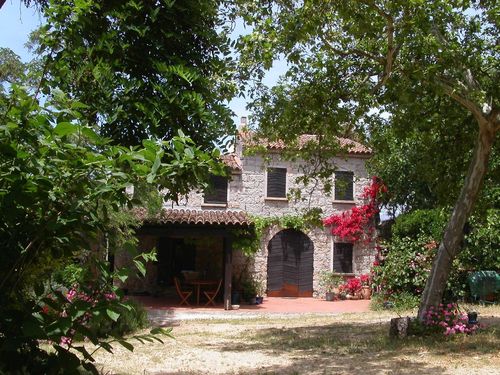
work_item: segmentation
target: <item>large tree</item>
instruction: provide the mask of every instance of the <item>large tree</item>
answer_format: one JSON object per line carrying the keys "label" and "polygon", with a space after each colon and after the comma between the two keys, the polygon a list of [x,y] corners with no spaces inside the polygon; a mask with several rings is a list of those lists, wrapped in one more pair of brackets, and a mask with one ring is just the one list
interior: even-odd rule
{"label": "large tree", "polygon": [[[232,128],[225,100],[232,95],[231,59],[227,58],[227,39],[219,28],[218,1],[200,0],[196,1],[53,1],[43,8],[47,23],[36,38],[43,56],[40,70],[36,76],[42,79],[27,91],[12,82],[26,83],[22,66],[16,70],[17,58],[8,51],[0,51],[0,84],[7,83],[0,99],[0,260],[0,373],[78,373],[82,366],[97,374],[92,355],[71,339],[86,337],[100,347],[111,350],[110,340],[100,341],[88,327],[89,322],[118,319],[120,314],[132,308],[121,300],[122,295],[115,281],[126,279],[126,270],[111,271],[94,247],[101,246],[107,251],[134,248],[133,228],[138,224],[125,209],[144,203],[129,195],[126,188],[131,185],[163,190],[167,199],[173,199],[203,185],[210,173],[222,174],[223,168],[218,161],[220,153],[214,146],[221,135]],[[96,253],[92,277],[68,293],[60,285],[54,286],[51,274],[59,265],[87,253]],[[138,273],[145,273],[144,262],[153,256],[141,253],[134,260]],[[49,340],[55,349],[50,353],[40,349],[40,340]],[[129,350],[133,347],[120,337],[115,340]]]}
{"label": "large tree", "polygon": [[[253,107],[262,132],[265,136],[292,139],[304,131],[318,134],[333,143],[332,135],[364,134],[365,138],[390,131],[395,138],[411,140],[410,133],[418,139],[419,129],[430,129],[459,143],[457,150],[429,149],[435,159],[467,159],[467,165],[460,189],[449,189],[455,194],[455,203],[422,298],[419,314],[421,318],[429,307],[440,304],[453,259],[460,250],[464,226],[479,196],[482,182],[487,171],[489,158],[500,127],[499,91],[498,6],[495,1],[467,1],[441,0],[432,2],[399,0],[320,1],[254,1],[240,0],[237,14],[253,26],[253,32],[241,39],[244,67],[259,76],[280,55],[287,60],[289,69],[278,86],[270,90],[257,85]],[[463,171],[461,163],[455,164]]]}
{"label": "large tree", "polygon": [[227,103],[235,93],[235,86],[232,79],[234,72],[226,30],[223,26],[224,18],[220,8],[221,0],[149,1],[135,1],[101,0],[82,2],[68,0],[51,2],[48,7],[41,7],[47,23],[40,36],[40,52],[44,55],[47,74],[45,91],[56,86],[90,107],[84,111],[88,121],[99,127],[103,135],[110,137],[120,144],[138,144],[142,139],[153,137],[168,139],[181,129],[199,145],[209,149],[224,136],[231,133],[234,126]]}

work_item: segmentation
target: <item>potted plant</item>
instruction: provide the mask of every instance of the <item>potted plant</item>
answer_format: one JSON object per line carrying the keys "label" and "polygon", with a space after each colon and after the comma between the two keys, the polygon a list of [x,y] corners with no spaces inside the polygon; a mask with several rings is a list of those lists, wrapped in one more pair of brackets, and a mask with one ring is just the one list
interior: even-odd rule
{"label": "potted plant", "polygon": [[346,297],[348,299],[359,299],[360,295],[361,287],[362,287],[360,279],[356,277],[352,278],[351,278],[343,285],[343,289],[348,293]]}
{"label": "potted plant", "polygon": [[361,288],[361,295],[363,299],[370,299],[371,297],[372,292],[371,287],[371,279],[369,274],[365,274],[360,276]]}
{"label": "potted plant", "polygon": [[257,292],[256,284],[254,280],[248,277],[247,277],[243,279],[241,283],[241,287],[243,292],[244,299],[250,304],[256,304],[256,300]]}
{"label": "potted plant", "polygon": [[264,283],[260,280],[256,280],[255,283],[257,295],[256,298],[256,303],[258,304],[262,304],[263,302],[265,291]]}
{"label": "potted plant", "polygon": [[340,291],[339,287],[343,282],[343,278],[330,271],[326,271],[321,274],[320,279],[320,285],[325,291],[325,299],[328,301],[334,301],[335,297],[339,295]]}

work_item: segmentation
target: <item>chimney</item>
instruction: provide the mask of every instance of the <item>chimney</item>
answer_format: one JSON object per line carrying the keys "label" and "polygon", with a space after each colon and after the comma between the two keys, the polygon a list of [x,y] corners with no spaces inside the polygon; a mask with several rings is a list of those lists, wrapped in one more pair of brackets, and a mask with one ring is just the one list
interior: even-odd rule
{"label": "chimney", "polygon": [[239,129],[243,129],[248,127],[248,121],[246,116],[242,116],[240,119],[240,124]]}

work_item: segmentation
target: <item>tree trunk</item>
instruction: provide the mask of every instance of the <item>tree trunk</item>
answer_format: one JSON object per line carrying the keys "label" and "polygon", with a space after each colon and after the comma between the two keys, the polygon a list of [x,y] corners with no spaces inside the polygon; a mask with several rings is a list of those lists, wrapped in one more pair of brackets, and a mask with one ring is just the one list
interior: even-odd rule
{"label": "tree trunk", "polygon": [[453,260],[460,251],[460,246],[464,235],[463,229],[478,197],[483,179],[486,173],[489,159],[496,132],[492,124],[485,122],[479,124],[479,133],[474,150],[472,159],[469,166],[464,185],[456,202],[451,216],[449,220],[441,242],[422,296],[418,314],[418,318],[422,321],[426,312],[431,306],[436,307],[442,302],[443,293],[446,285],[451,268]]}

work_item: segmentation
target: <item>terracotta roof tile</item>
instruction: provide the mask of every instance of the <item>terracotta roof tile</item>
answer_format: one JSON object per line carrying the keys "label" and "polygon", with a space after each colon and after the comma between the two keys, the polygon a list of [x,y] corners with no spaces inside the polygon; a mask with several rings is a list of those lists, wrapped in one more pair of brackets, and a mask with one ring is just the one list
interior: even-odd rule
{"label": "terracotta roof tile", "polygon": [[[347,138],[337,137],[338,140],[341,147],[348,149],[349,154],[362,155],[370,155],[373,151],[359,142]],[[259,139],[258,143],[263,145],[272,150],[281,150],[286,148],[286,143],[282,140],[280,140],[269,142],[265,139]],[[254,142],[253,138],[254,134],[251,132],[245,131],[247,132],[240,132],[239,135],[240,138],[244,144],[253,144]],[[299,137],[299,145],[303,145],[309,142],[313,142],[317,139],[315,135],[308,134],[304,134]]]}
{"label": "terracotta roof tile", "polygon": [[242,164],[241,159],[234,153],[230,153],[232,154],[223,155],[221,156],[222,162],[232,169],[235,170],[241,171],[242,169]]}
{"label": "terracotta roof tile", "polygon": [[184,209],[162,209],[161,213],[153,217],[149,216],[146,209],[142,208],[139,208],[134,210],[136,217],[145,223],[158,224],[193,224],[230,225],[251,225],[252,223],[251,219],[242,211],[220,210],[206,210]]}

